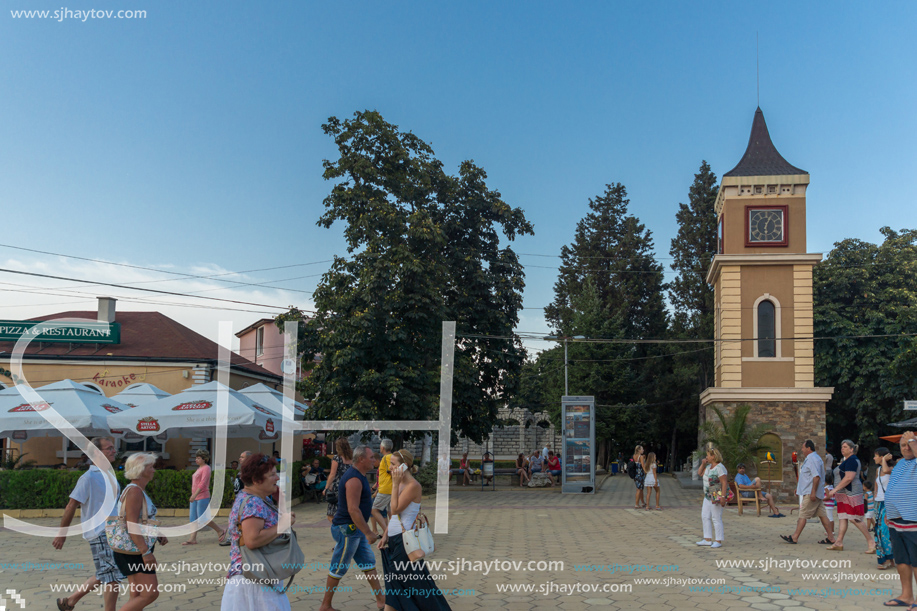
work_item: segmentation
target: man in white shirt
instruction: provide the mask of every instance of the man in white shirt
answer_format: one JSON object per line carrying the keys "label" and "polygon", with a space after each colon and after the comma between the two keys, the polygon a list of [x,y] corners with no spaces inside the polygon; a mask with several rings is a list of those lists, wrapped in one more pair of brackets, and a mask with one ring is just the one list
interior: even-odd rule
{"label": "man in white shirt", "polygon": [[546,442],[544,447],[542,451],[542,459],[545,464],[548,461],[549,455],[549,444]]}
{"label": "man in white shirt", "polygon": [[[109,515],[116,516],[120,487],[111,468],[111,462],[116,454],[113,440],[106,438],[96,438],[90,441],[104,456],[108,463],[107,468],[103,471],[94,465],[80,477],[70,496],[70,500],[64,511],[60,526],[62,530],[70,526],[77,508],[81,508],[81,522],[86,521],[98,512],[103,505],[107,488],[111,489],[115,499],[115,503]],[[90,544],[96,573],[68,597],[57,600],[57,608],[62,611],[71,611],[84,596],[102,583],[104,611],[115,611],[119,592],[119,583],[123,578],[115,563],[112,551],[108,542],[104,522],[92,529],[84,528],[83,536]],[[52,544],[55,549],[62,549],[67,537],[62,535],[53,539]]]}
{"label": "man in white shirt", "polygon": [[806,440],[802,449],[805,458],[803,463],[800,467],[796,494],[803,497],[796,529],[793,535],[780,535],[783,540],[791,544],[796,544],[806,524],[807,520],[815,517],[819,518],[827,534],[827,538],[819,542],[833,544],[834,540],[832,524],[828,519],[824,504],[824,491],[825,469],[824,461],[815,453],[815,446],[813,440]]}

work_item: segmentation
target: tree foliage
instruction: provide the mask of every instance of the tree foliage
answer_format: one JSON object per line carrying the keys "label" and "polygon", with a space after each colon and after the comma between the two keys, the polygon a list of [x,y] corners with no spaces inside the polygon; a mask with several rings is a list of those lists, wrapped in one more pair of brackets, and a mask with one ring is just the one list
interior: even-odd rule
{"label": "tree foliage", "polygon": [[[680,203],[676,217],[679,232],[671,242],[670,253],[674,260],[670,267],[678,274],[668,287],[668,296],[672,310],[671,337],[678,339],[705,339],[714,337],[714,296],[712,287],[706,282],[706,275],[717,249],[715,202],[718,190],[717,178],[706,161],[703,161],[689,189],[687,204]],[[661,409],[672,435],[669,458],[670,464],[674,463],[680,435],[684,437],[688,447],[693,447],[693,441],[688,439],[698,431],[698,395],[713,384],[713,346],[709,344],[676,344],[669,349],[672,355],[670,375],[662,381],[665,395],[672,401]]]}
{"label": "tree foliage", "polygon": [[817,339],[815,343],[816,386],[834,387],[834,394],[827,407],[828,439],[834,444],[845,438],[857,440],[866,447],[874,447],[879,444],[878,436],[897,432],[886,427],[888,423],[908,418],[901,402],[917,398],[917,339],[913,335],[917,330],[917,230],[894,231],[885,226],[881,231],[885,238],[882,244],[877,245],[854,239],[839,241],[823,262],[815,267],[813,280],[815,309],[814,334]]}
{"label": "tree foliage", "polygon": [[[324,179],[336,182],[324,201],[325,211],[317,223],[326,228],[342,220],[349,258],[336,257],[313,295],[317,313],[302,326],[301,347],[306,365],[318,354],[321,358],[301,387],[304,396],[312,397],[316,417],[332,419],[429,419],[438,416],[442,321],[456,320],[457,330],[453,391],[453,430],[478,442],[491,431],[498,408],[517,391],[524,350],[513,332],[521,308],[525,274],[512,248],[501,246],[501,237],[509,241],[534,231],[520,209],[511,207],[486,185],[486,173],[471,161],[461,163],[457,177],[446,173],[427,142],[386,122],[376,111],[364,111],[345,121],[331,117],[322,129],[334,139],[340,158],[324,162]],[[278,321],[302,316],[292,311]],[[510,338],[498,340],[479,336]]]}
{"label": "tree foliage", "polygon": [[[589,211],[577,226],[572,244],[563,247],[554,301],[545,310],[547,320],[558,335],[618,340],[664,337],[667,319],[663,298],[663,267],[654,259],[652,234],[628,210],[629,202],[624,184],[607,185],[603,194],[589,200]],[[659,373],[661,349],[656,345],[626,341],[615,343],[572,340],[568,345],[570,394],[595,395],[597,407],[596,432],[597,440],[605,443],[608,453],[614,448],[622,449],[650,435],[653,417],[641,404],[651,403],[656,397],[654,381]],[[538,382],[546,404],[558,425],[560,399],[563,392],[563,349],[561,345],[539,356],[534,366],[551,372]]]}

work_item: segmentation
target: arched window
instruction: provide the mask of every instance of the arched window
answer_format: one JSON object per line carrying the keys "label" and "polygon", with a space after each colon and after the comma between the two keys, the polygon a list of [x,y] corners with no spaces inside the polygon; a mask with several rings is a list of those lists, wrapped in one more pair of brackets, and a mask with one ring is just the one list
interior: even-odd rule
{"label": "arched window", "polygon": [[758,343],[758,358],[772,358],[776,357],[776,310],[774,304],[769,300],[765,300],[760,302],[757,309],[758,329],[757,339]]}
{"label": "arched window", "polygon": [[774,358],[781,359],[780,337],[781,331],[781,306],[778,299],[766,292],[754,302],[753,328],[754,336],[754,357],[765,359]]}

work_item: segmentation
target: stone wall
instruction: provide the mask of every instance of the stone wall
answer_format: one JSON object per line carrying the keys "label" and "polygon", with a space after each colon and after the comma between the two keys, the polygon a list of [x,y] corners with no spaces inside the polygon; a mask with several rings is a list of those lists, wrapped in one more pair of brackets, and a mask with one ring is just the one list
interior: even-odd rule
{"label": "stone wall", "polygon": [[[805,440],[810,439],[815,443],[818,454],[824,456],[826,437],[825,403],[814,401],[738,401],[734,402],[713,402],[706,405],[706,420],[717,419],[711,408],[717,405],[727,416],[732,414],[739,405],[751,405],[747,423],[749,427],[759,424],[765,424],[779,438],[782,451],[779,465],[772,465],[769,477],[767,465],[759,465],[756,473],[753,465],[748,465],[747,474],[752,478],[761,477],[766,491],[769,478],[771,490],[783,502],[796,502],[795,492],[797,481],[792,462],[792,452],[797,452],[800,462],[803,456],[801,450]],[[729,482],[734,479],[735,474],[731,472],[728,476]]]}
{"label": "stone wall", "polygon": [[[462,453],[467,452],[471,460],[480,460],[485,451],[493,452],[496,460],[514,460],[521,451],[529,455],[536,450],[540,452],[546,443],[550,449],[559,452],[561,448],[561,436],[555,436],[555,430],[549,419],[547,412],[534,412],[519,408],[513,409],[503,408],[498,411],[498,417],[505,420],[514,419],[522,424],[495,428],[482,444],[477,444],[462,436],[450,450],[453,459],[461,458]],[[422,453],[422,440],[418,440],[406,446],[419,459]],[[375,434],[369,442],[370,447],[377,449],[381,440]],[[360,435],[356,434],[349,438],[351,445],[359,443]],[[434,443],[430,455],[436,457],[437,444]],[[539,422],[548,423],[548,427],[538,426]]]}

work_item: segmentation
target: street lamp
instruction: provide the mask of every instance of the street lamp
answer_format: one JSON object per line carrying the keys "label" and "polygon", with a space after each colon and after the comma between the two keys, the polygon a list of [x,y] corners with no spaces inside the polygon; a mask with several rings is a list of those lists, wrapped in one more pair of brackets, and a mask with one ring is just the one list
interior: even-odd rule
{"label": "street lamp", "polygon": [[568,340],[572,339],[575,340],[582,340],[587,338],[581,335],[577,336],[547,336],[543,339],[550,341],[556,341],[563,340],[564,344],[564,358],[565,380],[565,396],[569,396],[568,381],[568,360],[567,356],[568,352],[567,349]]}

